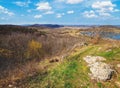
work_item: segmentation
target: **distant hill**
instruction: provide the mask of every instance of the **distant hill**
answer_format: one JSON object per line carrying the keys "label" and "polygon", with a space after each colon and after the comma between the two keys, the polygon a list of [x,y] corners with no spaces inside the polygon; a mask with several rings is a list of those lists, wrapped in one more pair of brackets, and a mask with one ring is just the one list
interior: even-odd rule
{"label": "distant hill", "polygon": [[54,28],[65,27],[63,25],[51,24],[34,24],[32,25],[27,25],[30,27],[45,27],[50,28]]}
{"label": "distant hill", "polygon": [[120,25],[102,25],[98,27],[103,28],[101,27],[105,28],[119,28],[120,26]]}
{"label": "distant hill", "polygon": [[28,33],[34,33],[36,30],[37,32],[37,30],[27,27],[23,26],[13,25],[0,25],[0,34],[9,34],[13,32],[17,32]]}

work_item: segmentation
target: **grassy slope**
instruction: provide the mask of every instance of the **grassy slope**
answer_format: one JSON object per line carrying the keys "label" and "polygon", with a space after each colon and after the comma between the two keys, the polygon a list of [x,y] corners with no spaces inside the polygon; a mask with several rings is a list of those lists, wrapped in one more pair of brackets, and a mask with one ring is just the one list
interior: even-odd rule
{"label": "grassy slope", "polygon": [[[68,57],[64,58],[64,60],[63,62],[55,63],[49,63],[48,69],[45,70],[33,77],[26,79],[24,86],[22,83],[23,87],[30,88],[118,88],[115,82],[117,81],[120,82],[120,74],[118,70],[117,76],[114,76],[113,79],[107,82],[96,82],[95,80],[91,80],[88,74],[89,74],[89,69],[86,64],[83,60],[83,57],[87,55],[97,55],[105,57],[107,60],[106,62],[111,64],[116,68],[114,69],[120,70],[116,67],[116,63],[119,63],[120,59],[120,48],[113,47],[109,49],[110,45],[108,48],[106,45],[92,45],[88,46],[83,46],[85,47],[75,49]],[[47,64],[48,66],[48,63]]]}

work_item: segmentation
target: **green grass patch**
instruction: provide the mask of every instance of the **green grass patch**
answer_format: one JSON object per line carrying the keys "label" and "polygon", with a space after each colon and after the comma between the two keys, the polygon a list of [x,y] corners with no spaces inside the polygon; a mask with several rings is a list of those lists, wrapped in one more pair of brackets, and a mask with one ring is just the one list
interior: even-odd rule
{"label": "green grass patch", "polygon": [[100,52],[96,55],[104,57],[108,60],[110,61],[115,60],[120,60],[120,49],[118,48],[114,48],[116,49],[113,49],[109,51]]}
{"label": "green grass patch", "polygon": [[111,83],[107,83],[109,84],[108,86],[106,82],[104,85],[101,83],[100,82],[96,83],[91,82],[91,80],[88,74],[90,71],[89,72],[89,67],[87,67],[86,63],[83,59],[84,56],[91,55],[96,55],[105,57],[108,60],[112,60],[116,58],[116,57],[120,57],[120,49],[115,48],[110,51],[106,52],[106,51],[103,52],[99,51],[99,46],[88,46],[83,48],[79,51],[65,58],[63,62],[58,65],[54,68],[50,69],[48,73],[47,71],[47,74],[45,74],[39,75],[29,80],[29,85],[26,87],[31,88],[109,88],[112,84],[112,87],[110,88],[116,87]]}
{"label": "green grass patch", "polygon": [[67,57],[64,62],[57,66],[56,68],[52,69],[51,70],[46,76],[47,77],[42,77],[42,75],[37,75],[39,76],[35,77],[36,78],[32,80],[31,79],[29,83],[32,84],[28,87],[30,88],[33,88],[33,86],[37,88],[39,87],[42,88],[79,88],[83,87],[81,88],[86,88],[90,85],[89,82],[90,84],[90,79],[88,75],[89,70],[86,64],[83,60],[81,55],[86,54],[86,53],[91,51],[93,48],[90,47],[86,49],[81,52],[78,53],[72,56]]}
{"label": "green grass patch", "polygon": [[98,88],[105,88],[101,82],[98,82],[97,84]]}

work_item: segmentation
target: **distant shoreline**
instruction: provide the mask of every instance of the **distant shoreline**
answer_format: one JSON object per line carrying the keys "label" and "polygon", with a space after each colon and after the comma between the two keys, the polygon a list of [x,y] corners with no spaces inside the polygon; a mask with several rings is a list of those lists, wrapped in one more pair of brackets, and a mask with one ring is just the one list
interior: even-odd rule
{"label": "distant shoreline", "polygon": [[120,28],[120,25],[68,25],[54,24],[25,24],[21,25],[9,24],[0,24],[1,25],[7,26],[5,25],[14,26],[20,26],[33,27],[48,27],[53,28],[66,27],[75,27],[78,28],[76,27],[85,28],[98,27],[102,27],[100,26],[107,27],[116,27]]}

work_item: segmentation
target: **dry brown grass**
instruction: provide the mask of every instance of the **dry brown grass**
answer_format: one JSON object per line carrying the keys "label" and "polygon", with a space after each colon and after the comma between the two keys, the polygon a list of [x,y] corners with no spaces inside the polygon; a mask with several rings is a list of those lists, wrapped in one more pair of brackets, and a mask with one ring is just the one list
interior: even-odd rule
{"label": "dry brown grass", "polygon": [[[1,65],[0,72],[0,84],[3,88],[9,85],[10,84],[16,85],[16,81],[19,80],[23,79],[26,77],[31,76],[35,74],[42,69],[45,67],[41,68],[43,66],[38,65],[38,63],[46,58],[50,58],[51,57],[56,56],[69,52],[75,44],[78,44],[83,42],[87,42],[83,36],[79,37],[78,34],[76,38],[75,33],[76,32],[71,31],[66,33],[64,30],[48,30],[48,28],[46,32],[46,30],[38,31],[38,32],[33,34],[27,33],[29,34],[22,33],[16,32],[18,33],[12,33],[9,35],[0,35],[0,47],[2,50],[0,53],[0,64],[1,62],[0,67]],[[25,54],[28,54],[29,52],[29,57]],[[6,53],[7,53],[8,56],[5,56]],[[34,42],[34,43],[32,42],[33,40]],[[31,46],[32,43],[32,48]],[[6,52],[7,51],[8,51],[10,52]],[[35,48],[37,47],[37,49]],[[36,45],[37,43],[37,46]]]}
{"label": "dry brown grass", "polygon": [[90,44],[92,43],[93,45],[96,44],[100,44],[105,46],[106,43],[107,48],[103,47],[106,51],[107,50],[111,49],[111,47],[108,47],[109,43],[112,48],[116,46],[116,43],[118,48],[118,43],[120,46],[120,41],[111,40],[107,40],[101,39],[101,37],[99,35],[100,30],[95,32],[96,34],[92,39],[88,37],[80,35],[79,34],[80,30],[61,30],[63,29],[56,30],[46,29],[48,30],[43,29],[45,30],[40,30],[34,33],[22,33],[16,32],[18,33],[12,33],[9,35],[0,35],[0,87],[4,88],[10,84],[17,85],[16,82],[17,81],[21,80],[29,76],[33,76],[34,75],[38,72],[49,67],[49,65],[44,66],[45,63],[41,64],[38,63],[42,61],[43,61],[47,58],[51,58],[49,59],[47,64],[51,62],[59,62],[60,58],[56,59],[56,57],[54,58],[51,57],[58,56],[59,56],[63,58],[70,52],[74,50],[73,48],[79,47]]}

